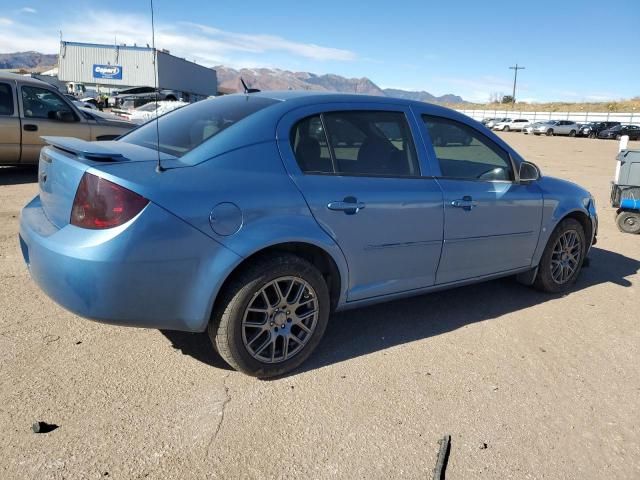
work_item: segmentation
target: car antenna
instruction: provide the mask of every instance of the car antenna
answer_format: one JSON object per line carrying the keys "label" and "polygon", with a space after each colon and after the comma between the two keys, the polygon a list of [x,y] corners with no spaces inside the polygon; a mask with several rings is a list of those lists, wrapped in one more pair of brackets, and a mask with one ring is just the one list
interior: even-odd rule
{"label": "car antenna", "polygon": [[158,108],[158,79],[157,56],[157,52],[155,46],[154,10],[153,0],[150,0],[151,17],[152,35],[152,46],[154,69],[154,80],[155,96],[154,94],[155,102],[155,118],[157,142],[157,159],[156,172],[160,173],[166,170],[161,164],[160,141],[159,121]]}
{"label": "car antenna", "polygon": [[246,83],[242,77],[240,77],[240,80],[244,89],[244,92],[245,94],[256,93],[260,92],[261,90],[253,88],[249,88]]}

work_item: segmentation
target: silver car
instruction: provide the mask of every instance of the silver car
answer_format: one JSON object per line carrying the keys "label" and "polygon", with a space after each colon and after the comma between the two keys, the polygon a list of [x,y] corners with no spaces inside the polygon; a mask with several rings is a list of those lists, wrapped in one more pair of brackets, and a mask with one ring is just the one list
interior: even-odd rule
{"label": "silver car", "polygon": [[559,135],[567,135],[573,137],[575,137],[579,129],[577,123],[569,120],[550,120],[548,121],[540,122],[529,126],[525,128],[525,133],[537,135],[544,134],[548,136]]}

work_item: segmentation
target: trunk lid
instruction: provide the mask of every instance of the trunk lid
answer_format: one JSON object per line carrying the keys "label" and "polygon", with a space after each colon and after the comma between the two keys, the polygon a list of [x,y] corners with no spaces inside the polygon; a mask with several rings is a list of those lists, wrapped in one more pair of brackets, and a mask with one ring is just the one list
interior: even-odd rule
{"label": "trunk lid", "polygon": [[[40,153],[38,179],[41,202],[46,216],[56,227],[61,228],[69,224],[73,203],[78,186],[84,173],[91,167],[114,163],[156,162],[158,154],[156,150],[122,142],[109,141],[101,142],[91,142],[69,137],[42,137],[48,145]],[[161,161],[173,161],[175,157],[165,154],[161,154]]]}

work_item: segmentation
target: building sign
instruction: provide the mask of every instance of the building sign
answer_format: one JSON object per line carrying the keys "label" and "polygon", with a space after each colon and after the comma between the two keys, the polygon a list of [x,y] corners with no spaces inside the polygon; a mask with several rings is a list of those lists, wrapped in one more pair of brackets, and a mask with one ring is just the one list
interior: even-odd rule
{"label": "building sign", "polygon": [[107,79],[122,80],[122,67],[115,65],[99,65],[93,64],[93,78],[102,79]]}

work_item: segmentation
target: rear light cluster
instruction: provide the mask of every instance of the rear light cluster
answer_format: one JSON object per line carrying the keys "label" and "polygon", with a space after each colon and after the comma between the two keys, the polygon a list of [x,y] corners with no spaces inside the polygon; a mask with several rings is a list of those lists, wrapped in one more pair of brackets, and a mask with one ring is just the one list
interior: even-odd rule
{"label": "rear light cluster", "polygon": [[147,199],[119,185],[92,174],[85,173],[80,182],[74,200],[71,213],[70,223],[76,226],[89,229],[106,229],[118,226],[127,222],[137,215],[148,203]]}

